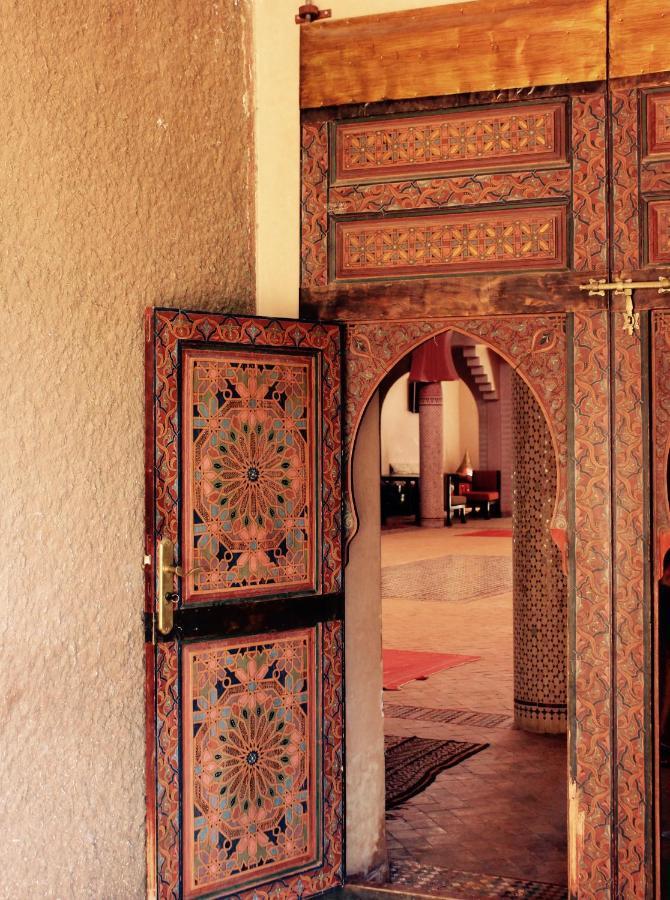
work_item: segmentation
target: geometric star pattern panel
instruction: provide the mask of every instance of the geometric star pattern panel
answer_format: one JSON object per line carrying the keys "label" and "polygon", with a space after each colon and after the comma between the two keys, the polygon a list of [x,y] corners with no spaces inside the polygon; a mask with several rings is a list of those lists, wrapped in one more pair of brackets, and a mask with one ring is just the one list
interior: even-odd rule
{"label": "geometric star pattern panel", "polygon": [[428,216],[420,215],[382,220],[336,222],[336,277],[346,279],[377,277],[399,277],[467,271],[549,269],[562,268],[567,265],[566,210],[564,206],[544,207],[447,214]]}
{"label": "geometric star pattern panel", "polygon": [[280,591],[313,590],[316,584],[316,477],[314,456],[316,447],[315,364],[313,355],[271,354],[229,349],[186,349],[183,362],[184,458],[184,491],[183,520],[186,579],[186,603]]}
{"label": "geometric star pattern panel", "polygon": [[219,640],[185,645],[182,656],[183,685],[184,788],[184,896],[197,897],[214,892],[227,894],[243,881],[245,889],[320,864],[321,840],[321,768],[318,762],[320,708],[315,647],[315,630],[311,628],[253,638]]}
{"label": "geometric star pattern panel", "polygon": [[493,168],[559,164],[566,161],[565,138],[566,107],[564,102],[496,110],[455,110],[439,114],[351,123],[338,123],[335,128],[336,166],[335,181],[356,179],[363,180],[442,173],[454,171],[483,171]]}

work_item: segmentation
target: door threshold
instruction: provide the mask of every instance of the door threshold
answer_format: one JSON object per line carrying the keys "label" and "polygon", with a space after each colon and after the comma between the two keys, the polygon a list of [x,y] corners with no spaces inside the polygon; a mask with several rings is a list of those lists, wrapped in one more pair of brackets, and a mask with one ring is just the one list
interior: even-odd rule
{"label": "door threshold", "polygon": [[391,898],[406,898],[406,900],[463,900],[460,896],[450,893],[428,893],[419,891],[409,890],[405,887],[383,884],[372,885],[363,883],[348,883],[328,896],[345,900],[391,900]]}

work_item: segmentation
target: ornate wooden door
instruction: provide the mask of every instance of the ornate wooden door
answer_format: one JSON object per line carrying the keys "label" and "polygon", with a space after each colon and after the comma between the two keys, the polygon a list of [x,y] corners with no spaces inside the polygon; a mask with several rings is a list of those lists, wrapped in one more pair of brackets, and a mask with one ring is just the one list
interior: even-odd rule
{"label": "ornate wooden door", "polygon": [[147,474],[146,591],[148,888],[149,895],[164,898],[280,896],[310,896],[340,883],[342,875],[343,753],[340,333],[337,326],[172,310],[147,312]]}

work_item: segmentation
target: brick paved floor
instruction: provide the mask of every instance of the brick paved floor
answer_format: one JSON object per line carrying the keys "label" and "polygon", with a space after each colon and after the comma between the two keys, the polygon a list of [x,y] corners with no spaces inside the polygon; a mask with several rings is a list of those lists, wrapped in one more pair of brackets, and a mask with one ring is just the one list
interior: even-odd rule
{"label": "brick paved floor", "polygon": [[[435,783],[386,818],[390,859],[482,874],[565,884],[567,863],[566,836],[566,745],[564,736],[531,735],[511,727],[509,719],[493,728],[386,716],[385,733],[491,743],[488,749],[438,776]],[[385,704],[457,709],[513,715],[512,596],[508,594],[458,603],[407,600],[400,597],[383,598],[383,646],[401,649],[442,651],[482,656],[478,662],[445,671],[384,694]],[[467,530],[484,530],[490,523],[475,519],[449,529],[407,528],[382,532],[382,566],[451,554],[498,556],[511,555],[511,538],[467,537]],[[509,520],[492,520],[490,528],[510,527]]]}

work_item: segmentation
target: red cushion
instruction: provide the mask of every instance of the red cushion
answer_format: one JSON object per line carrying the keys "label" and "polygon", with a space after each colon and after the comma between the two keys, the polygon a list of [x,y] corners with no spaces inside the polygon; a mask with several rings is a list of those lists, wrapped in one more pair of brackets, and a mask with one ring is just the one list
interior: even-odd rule
{"label": "red cushion", "polygon": [[491,502],[499,499],[499,493],[496,491],[474,491],[469,492],[468,497],[469,501],[474,502],[482,501],[487,501]]}

